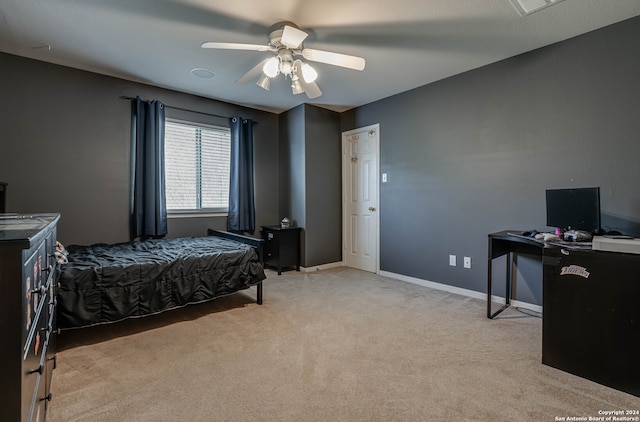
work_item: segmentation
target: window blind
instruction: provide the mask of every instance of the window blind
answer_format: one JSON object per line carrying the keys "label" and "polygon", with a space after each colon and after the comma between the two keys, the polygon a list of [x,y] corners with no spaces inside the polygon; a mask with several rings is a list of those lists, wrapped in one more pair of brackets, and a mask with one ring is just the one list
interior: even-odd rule
{"label": "window blind", "polygon": [[170,210],[203,210],[226,211],[228,207],[228,198],[230,163],[230,136],[229,129],[195,125],[181,122],[165,121],[165,168],[167,207]]}

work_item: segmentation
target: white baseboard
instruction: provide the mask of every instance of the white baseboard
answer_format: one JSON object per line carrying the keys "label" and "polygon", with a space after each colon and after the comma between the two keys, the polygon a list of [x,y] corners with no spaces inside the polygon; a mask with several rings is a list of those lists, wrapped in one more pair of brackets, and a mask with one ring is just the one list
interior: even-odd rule
{"label": "white baseboard", "polygon": [[[510,306],[527,309],[541,314],[543,313],[543,308],[541,305],[537,305],[525,302],[518,301],[513,299]],[[496,300],[500,300],[504,303],[504,298],[499,298]],[[492,299],[497,297],[492,295]]]}
{"label": "white baseboard", "polygon": [[311,267],[301,267],[299,271],[307,273],[312,272],[323,270],[344,266],[342,261],[339,262],[329,263]]}
{"label": "white baseboard", "polygon": [[[379,275],[415,284],[464,296],[479,299],[485,301],[487,300],[487,294],[480,292],[439,283],[416,278],[394,273],[384,271],[380,271]],[[535,312],[542,313],[542,306],[520,301],[512,300],[511,306],[527,309]],[[492,296],[492,302],[505,304],[505,298],[493,295]]]}

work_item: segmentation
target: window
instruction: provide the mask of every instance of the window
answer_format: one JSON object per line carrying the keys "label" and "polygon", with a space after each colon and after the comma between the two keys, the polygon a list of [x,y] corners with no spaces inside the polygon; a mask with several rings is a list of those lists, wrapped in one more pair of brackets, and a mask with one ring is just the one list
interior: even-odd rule
{"label": "window", "polygon": [[165,168],[167,209],[171,212],[198,211],[228,211],[230,161],[230,130],[226,128],[198,125],[182,122],[166,120],[165,125]]}

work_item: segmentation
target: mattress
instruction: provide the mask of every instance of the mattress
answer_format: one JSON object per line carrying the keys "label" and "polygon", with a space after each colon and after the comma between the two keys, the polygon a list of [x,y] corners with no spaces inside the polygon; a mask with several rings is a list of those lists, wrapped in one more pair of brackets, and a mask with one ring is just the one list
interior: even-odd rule
{"label": "mattress", "polygon": [[259,283],[266,278],[255,249],[250,246],[236,241],[213,236],[141,241],[115,244],[99,244],[88,246],[68,246],[68,263],[60,265],[57,324],[60,329],[88,326],[148,315],[230,294]]}

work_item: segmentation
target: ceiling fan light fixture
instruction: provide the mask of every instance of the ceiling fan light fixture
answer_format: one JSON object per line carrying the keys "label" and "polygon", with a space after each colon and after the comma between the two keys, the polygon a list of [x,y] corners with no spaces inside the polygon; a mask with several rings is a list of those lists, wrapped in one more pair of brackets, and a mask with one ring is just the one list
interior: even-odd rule
{"label": "ceiling fan light fixture", "polygon": [[262,74],[256,83],[256,85],[257,85],[266,90],[269,91],[270,87],[270,83],[271,79],[266,74]]}
{"label": "ceiling fan light fixture", "polygon": [[306,83],[310,83],[315,82],[318,76],[317,72],[313,67],[306,63],[302,64],[301,69],[302,75]]}
{"label": "ceiling fan light fixture", "polygon": [[298,76],[294,73],[292,76],[292,86],[291,84],[292,89],[292,93],[295,95],[300,94],[304,92],[304,90],[301,84]]}
{"label": "ceiling fan light fixture", "polygon": [[[263,59],[242,76],[235,81],[236,84],[245,84],[258,78],[257,85],[266,90],[270,89],[270,80],[282,74],[284,78],[291,78],[291,86],[293,94],[305,93],[311,99],[321,96],[322,92],[315,82],[319,73],[312,67],[296,57],[301,57],[308,61],[322,63],[360,71],[364,70],[366,62],[364,58],[335,52],[311,49],[304,46],[303,42],[309,34],[288,21],[277,24],[269,35],[269,41],[267,45],[233,43],[212,41],[203,43],[200,47],[207,48],[229,50],[243,50],[275,53],[272,57]],[[510,1],[551,2],[559,2],[564,0],[512,0]]]}
{"label": "ceiling fan light fixture", "polygon": [[280,63],[278,58],[277,57],[273,57],[266,62],[263,68],[263,73],[267,76],[271,78],[276,77],[279,73],[280,71],[279,66],[280,68]]}

